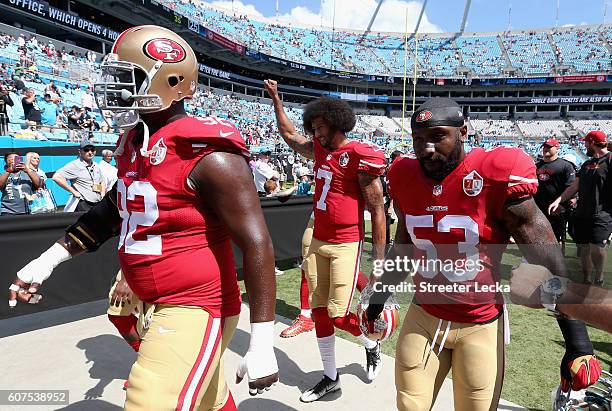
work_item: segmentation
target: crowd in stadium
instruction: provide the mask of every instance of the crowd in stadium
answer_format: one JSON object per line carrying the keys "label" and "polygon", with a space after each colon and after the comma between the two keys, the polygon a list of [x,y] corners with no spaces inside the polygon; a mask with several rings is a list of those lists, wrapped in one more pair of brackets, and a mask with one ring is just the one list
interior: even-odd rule
{"label": "crowd in stadium", "polygon": [[[561,28],[539,31],[505,32],[495,35],[463,34],[459,36],[447,35],[422,35],[417,41],[411,36],[408,47],[408,72],[412,72],[414,59],[418,59],[420,69],[428,76],[454,76],[458,68],[466,68],[476,75],[502,75],[504,69],[514,67],[524,75],[548,75],[556,69],[566,68],[575,73],[604,72],[612,68],[611,48],[612,28],[605,26],[582,28]],[[310,65],[371,74],[401,75],[404,71],[404,42],[403,33],[362,33],[339,29],[307,27],[293,27],[289,25],[263,22],[227,10],[212,8],[200,1],[183,0],[179,2],[163,0],[162,4],[185,16],[192,16],[204,26],[254,50],[277,57]]]}

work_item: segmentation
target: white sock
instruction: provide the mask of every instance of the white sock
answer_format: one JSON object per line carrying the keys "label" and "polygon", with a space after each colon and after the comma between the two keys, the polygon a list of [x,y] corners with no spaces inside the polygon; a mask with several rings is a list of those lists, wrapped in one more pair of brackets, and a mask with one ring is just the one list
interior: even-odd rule
{"label": "white sock", "polygon": [[311,309],[301,309],[300,315],[301,315],[307,318],[311,318]]}
{"label": "white sock", "polygon": [[358,337],[357,337],[367,349],[372,349],[376,347],[377,346],[377,342],[373,340],[370,339],[363,334],[362,334]]}
{"label": "white sock", "polygon": [[320,353],[324,371],[324,374],[333,380],[336,380],[337,376],[337,371],[335,357],[335,334],[330,336],[317,338]]}

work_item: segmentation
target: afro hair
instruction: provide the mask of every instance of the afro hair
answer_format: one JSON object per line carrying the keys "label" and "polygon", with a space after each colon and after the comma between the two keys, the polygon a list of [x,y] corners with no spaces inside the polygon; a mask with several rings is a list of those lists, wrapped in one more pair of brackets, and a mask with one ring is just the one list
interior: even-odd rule
{"label": "afro hair", "polygon": [[308,134],[314,134],[312,123],[314,119],[321,118],[331,128],[345,133],[349,132],[355,127],[356,121],[356,117],[351,107],[344,101],[337,99],[326,97],[321,97],[312,101],[305,106],[303,114],[303,127]]}

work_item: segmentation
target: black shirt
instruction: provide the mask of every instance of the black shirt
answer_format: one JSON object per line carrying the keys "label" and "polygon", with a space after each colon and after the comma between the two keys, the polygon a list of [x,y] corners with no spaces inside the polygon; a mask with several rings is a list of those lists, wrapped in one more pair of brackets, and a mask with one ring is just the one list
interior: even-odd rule
{"label": "black shirt", "polygon": [[612,154],[608,153],[600,158],[592,158],[584,162],[578,174],[579,182],[579,196],[575,216],[581,218],[590,218],[604,212],[609,214],[612,213],[612,180],[608,178],[610,168],[612,161]]}
{"label": "black shirt", "polygon": [[559,197],[568,186],[570,186],[575,179],[575,171],[574,166],[568,161],[557,157],[554,161],[546,162],[540,159],[536,164],[536,172],[538,180],[538,189],[534,198],[539,208],[544,211],[546,216],[548,213],[548,207],[555,199]]}
{"label": "black shirt", "polygon": [[25,120],[40,123],[41,121],[41,114],[35,100],[31,103],[26,102],[26,97],[22,97],[22,104],[24,115]]}

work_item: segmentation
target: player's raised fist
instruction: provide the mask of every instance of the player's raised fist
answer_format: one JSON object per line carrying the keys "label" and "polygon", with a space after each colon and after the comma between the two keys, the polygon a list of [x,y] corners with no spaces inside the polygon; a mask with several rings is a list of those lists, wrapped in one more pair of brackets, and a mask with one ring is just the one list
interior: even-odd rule
{"label": "player's raised fist", "polygon": [[265,80],[264,81],[264,85],[267,91],[271,98],[275,98],[278,97],[278,85],[277,81],[269,79]]}

